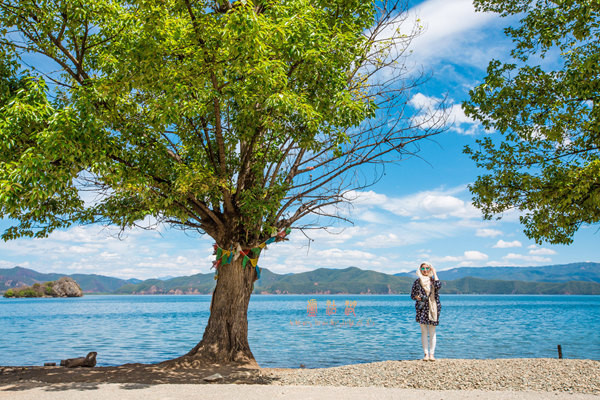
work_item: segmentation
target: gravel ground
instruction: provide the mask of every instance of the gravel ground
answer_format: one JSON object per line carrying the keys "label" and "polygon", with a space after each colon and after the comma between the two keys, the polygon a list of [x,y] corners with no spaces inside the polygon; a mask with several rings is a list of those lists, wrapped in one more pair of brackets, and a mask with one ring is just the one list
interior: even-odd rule
{"label": "gravel ground", "polygon": [[417,361],[389,361],[364,364],[357,364],[331,368],[317,369],[262,369],[260,373],[274,385],[340,386],[357,387],[372,386],[394,388],[436,390],[526,391],[579,393],[600,395],[600,361],[587,360],[547,359],[502,359],[480,360],[439,359],[435,362]]}

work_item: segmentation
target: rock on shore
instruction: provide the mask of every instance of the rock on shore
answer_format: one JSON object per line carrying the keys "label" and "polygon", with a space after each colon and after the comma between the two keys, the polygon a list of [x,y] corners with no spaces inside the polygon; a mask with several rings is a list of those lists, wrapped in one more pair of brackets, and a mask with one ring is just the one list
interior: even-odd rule
{"label": "rock on shore", "polygon": [[63,277],[54,282],[52,288],[55,293],[55,297],[79,297],[83,296],[82,290],[75,280],[69,277]]}
{"label": "rock on shore", "polygon": [[46,297],[82,297],[83,293],[82,290],[75,280],[69,277],[63,277],[55,281],[50,281],[42,284],[36,283],[31,286],[23,286],[7,290],[3,296],[9,298],[14,297],[18,298],[25,297],[29,298]]}

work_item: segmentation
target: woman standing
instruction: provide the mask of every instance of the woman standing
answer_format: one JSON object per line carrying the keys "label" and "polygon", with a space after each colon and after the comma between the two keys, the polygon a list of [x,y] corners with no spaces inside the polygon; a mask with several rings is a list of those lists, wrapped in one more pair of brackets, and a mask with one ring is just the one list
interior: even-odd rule
{"label": "woman standing", "polygon": [[424,356],[423,360],[436,361],[434,356],[436,344],[436,327],[439,323],[439,317],[441,310],[441,305],[439,297],[439,290],[441,287],[441,282],[438,278],[435,269],[428,263],[422,263],[417,271],[418,279],[414,282],[411,293],[411,298],[416,301],[415,307],[416,311],[416,321],[420,324],[422,336],[422,344],[424,352]]}

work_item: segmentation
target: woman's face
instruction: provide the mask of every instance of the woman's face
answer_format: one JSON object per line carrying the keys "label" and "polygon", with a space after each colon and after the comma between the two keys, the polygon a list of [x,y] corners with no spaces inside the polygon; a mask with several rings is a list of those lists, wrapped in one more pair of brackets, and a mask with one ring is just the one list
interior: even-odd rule
{"label": "woman's face", "polygon": [[431,269],[428,265],[424,264],[420,266],[420,270],[423,276],[429,276]]}

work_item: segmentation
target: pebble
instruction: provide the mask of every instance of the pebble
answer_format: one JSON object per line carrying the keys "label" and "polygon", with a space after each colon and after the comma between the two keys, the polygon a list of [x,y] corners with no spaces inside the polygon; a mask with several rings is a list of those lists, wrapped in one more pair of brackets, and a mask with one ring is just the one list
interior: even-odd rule
{"label": "pebble", "polygon": [[214,374],[206,377],[202,379],[207,382],[214,382],[219,381],[223,379],[223,377],[221,374],[217,373]]}
{"label": "pebble", "polygon": [[600,361],[591,360],[545,359],[501,359],[479,360],[439,359],[435,362],[417,361],[389,361],[315,369],[262,369],[261,374],[275,385],[362,386],[374,386],[434,390],[494,390],[561,392],[595,394],[600,394]]}

